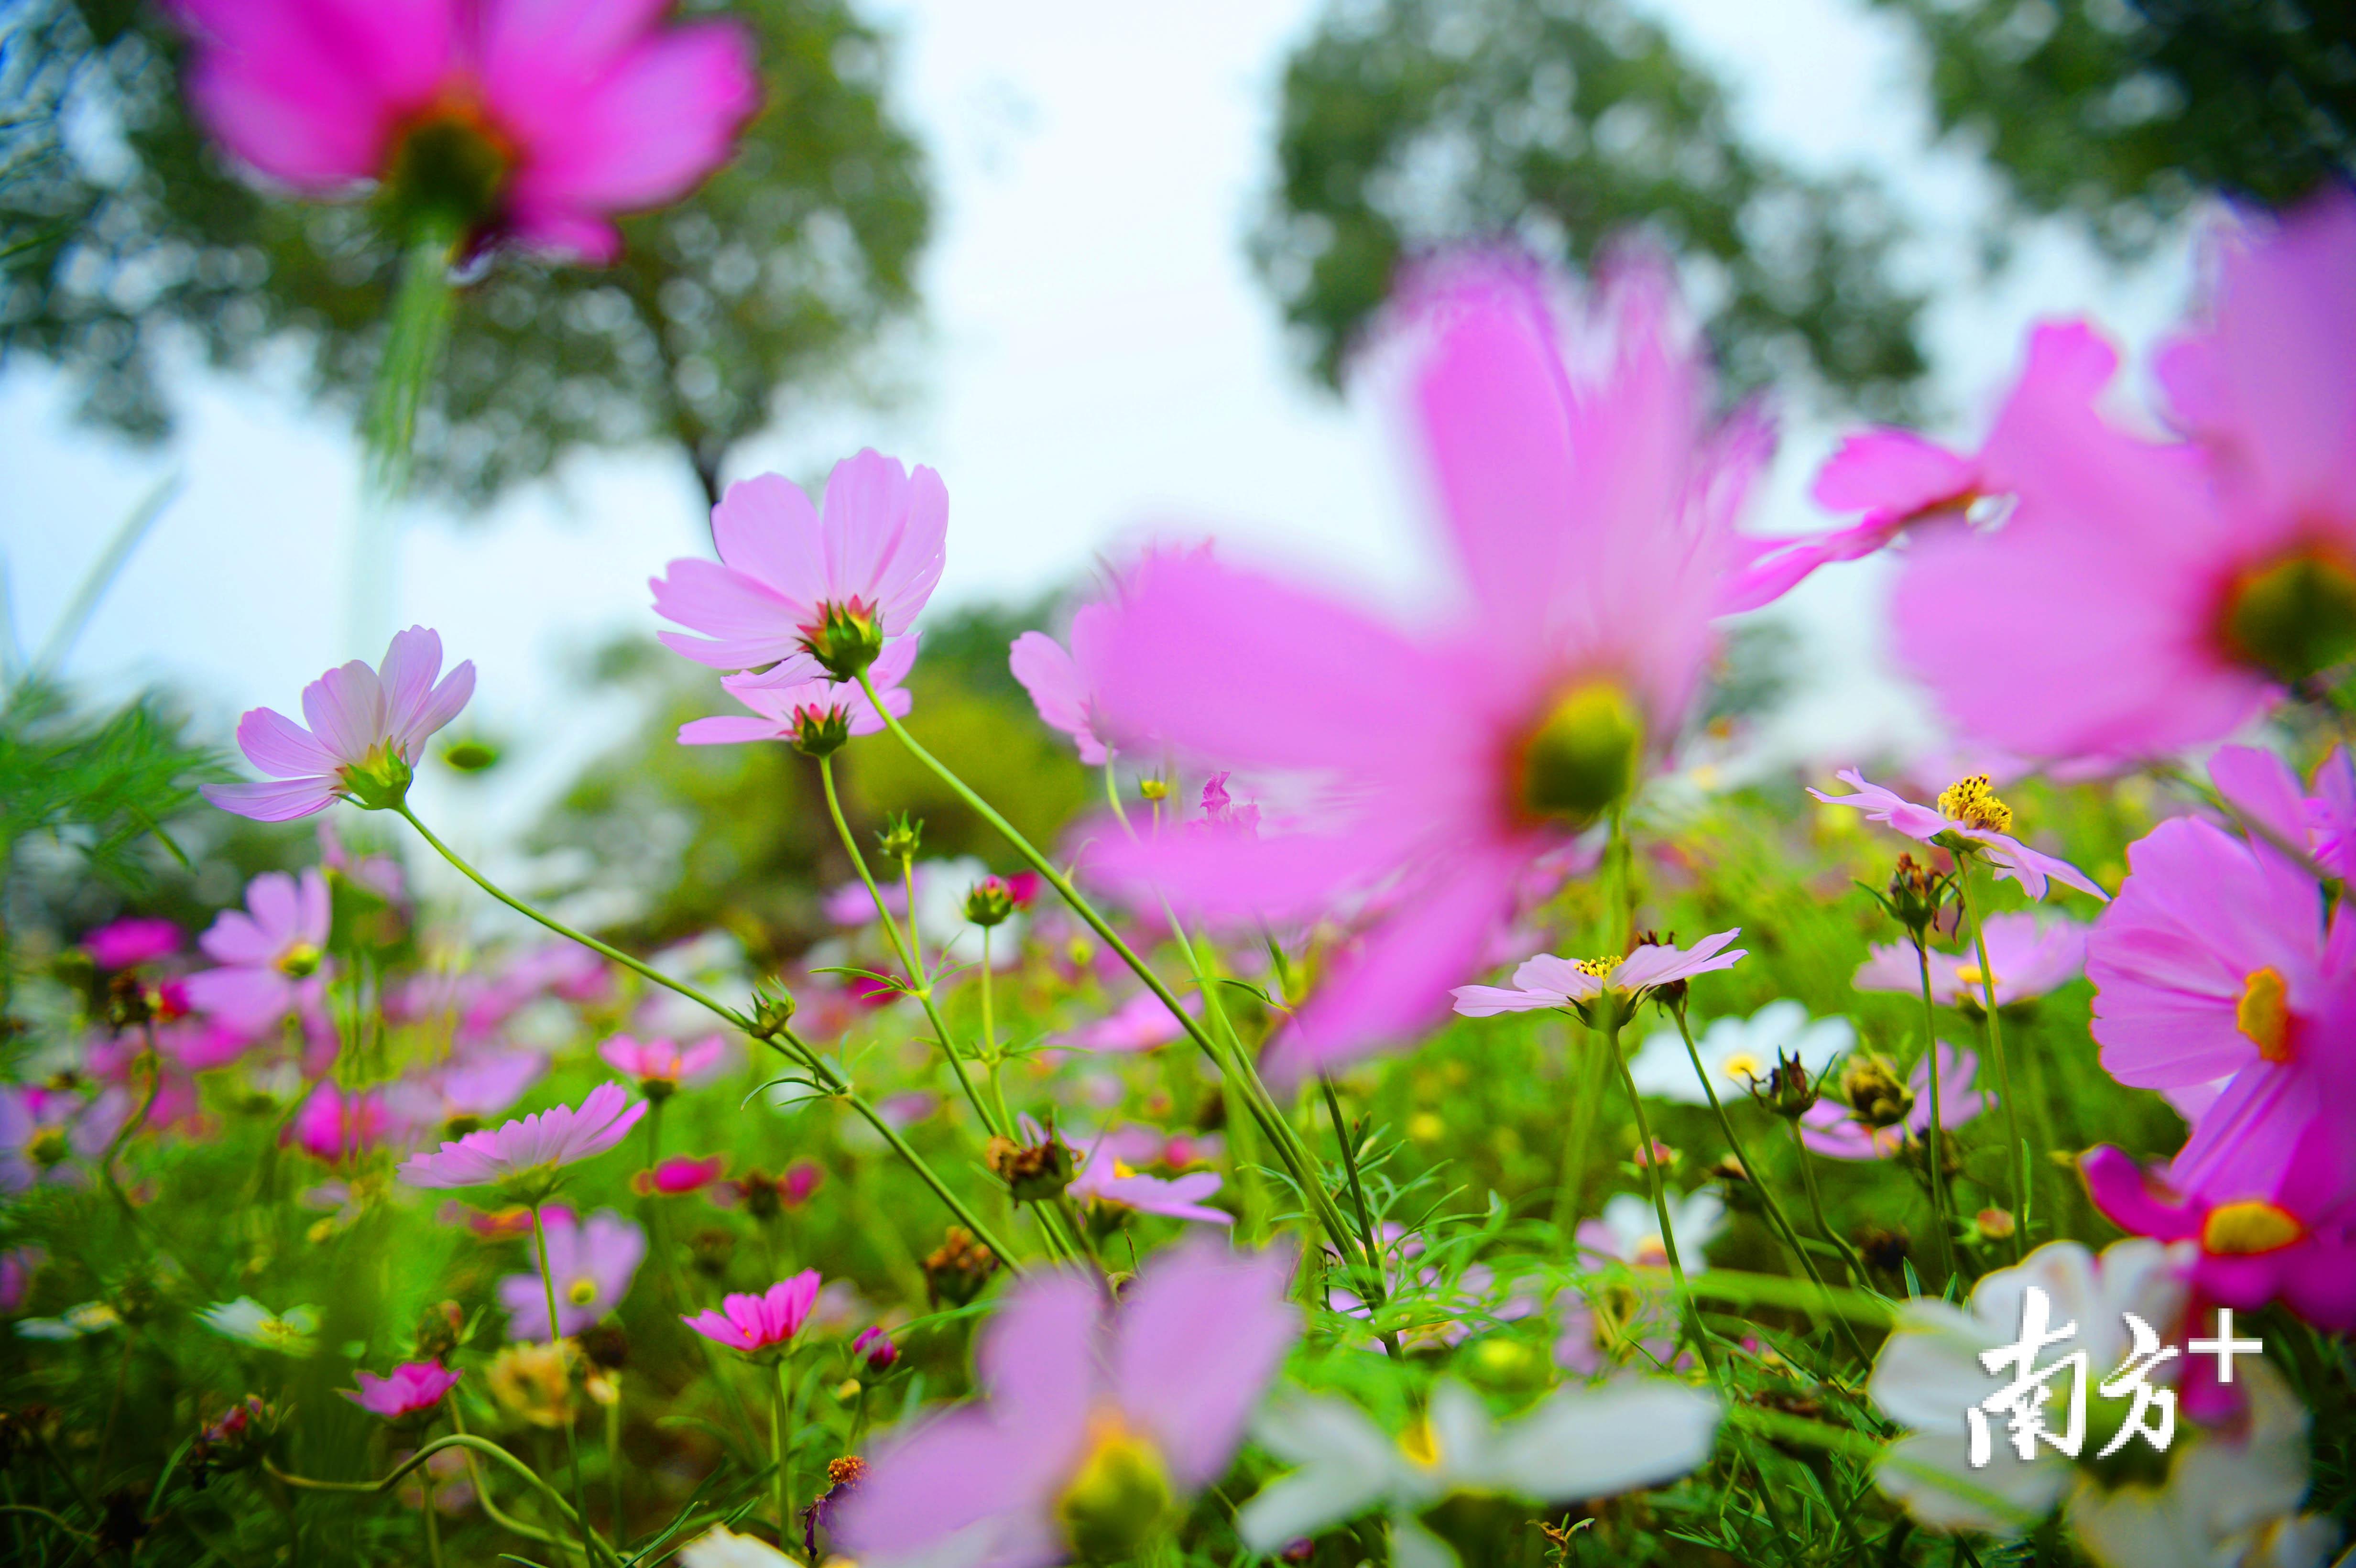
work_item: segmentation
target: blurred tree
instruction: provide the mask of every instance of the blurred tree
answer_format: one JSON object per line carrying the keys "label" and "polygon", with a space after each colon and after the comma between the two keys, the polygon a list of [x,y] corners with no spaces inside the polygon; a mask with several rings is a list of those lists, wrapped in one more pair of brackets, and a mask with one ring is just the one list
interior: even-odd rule
{"label": "blurred tree", "polygon": [[[675,443],[714,499],[727,450],[773,420],[784,397],[855,376],[857,353],[915,304],[914,266],[930,227],[930,198],[920,151],[884,105],[885,42],[841,0],[688,0],[681,12],[737,15],[756,32],[766,99],[731,164],[684,202],[623,223],[627,252],[612,269],[562,268],[503,255],[461,298],[450,351],[418,431],[415,483],[473,506],[545,471],[573,447]],[[181,40],[142,0],[20,0],[7,7],[0,67],[0,367],[24,354],[63,368],[91,419],[151,440],[170,423],[156,360],[177,329],[191,335],[215,365],[246,366],[265,345],[290,340],[306,348],[318,391],[357,408],[374,376],[399,257],[365,207],[323,207],[272,198],[245,185],[190,124],[177,90]]]}
{"label": "blurred tree", "polygon": [[2324,179],[2356,168],[2356,5],[2331,0],[1875,0],[1907,18],[1928,47],[1928,91],[1941,133],[1969,138],[2003,175],[2014,201],[2030,212],[2078,214],[2114,251],[2147,244],[2187,202],[2204,190],[2223,189],[2279,207]]}
{"label": "blurred tree", "polygon": [[1871,181],[1803,177],[1738,138],[1720,84],[1680,53],[1665,30],[1616,0],[1337,0],[1286,68],[1279,127],[1279,189],[1254,240],[1255,258],[1328,383],[1336,381],[1355,332],[1383,301],[1399,261],[1446,241],[1508,235],[1582,267],[1612,235],[1635,227],[1652,230],[1685,261],[1723,363],[1741,387],[1807,372],[1874,412],[1895,413],[1924,366],[1913,332],[1920,301],[1891,283],[1882,261],[1900,227]]}

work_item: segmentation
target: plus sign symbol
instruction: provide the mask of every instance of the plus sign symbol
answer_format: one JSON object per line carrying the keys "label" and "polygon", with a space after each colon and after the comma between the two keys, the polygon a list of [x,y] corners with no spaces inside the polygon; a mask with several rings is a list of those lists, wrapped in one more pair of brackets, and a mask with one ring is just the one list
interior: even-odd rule
{"label": "plus sign symbol", "polygon": [[2188,1355],[2213,1355],[2216,1360],[2218,1381],[2222,1384],[2233,1384],[2234,1358],[2243,1355],[2257,1356],[2263,1349],[2262,1341],[2255,1338],[2237,1338],[2234,1331],[2234,1313],[2231,1307],[2219,1307],[2216,1316],[2216,1331],[2213,1338],[2191,1339],[2186,1343]]}

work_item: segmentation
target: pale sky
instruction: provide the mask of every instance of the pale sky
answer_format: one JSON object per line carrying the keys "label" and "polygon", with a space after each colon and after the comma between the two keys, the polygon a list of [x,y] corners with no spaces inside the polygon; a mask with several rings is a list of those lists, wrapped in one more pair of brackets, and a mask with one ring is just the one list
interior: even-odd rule
{"label": "pale sky", "polygon": [[[1295,369],[1272,303],[1250,273],[1242,243],[1269,176],[1275,89],[1284,57],[1317,11],[1314,0],[1199,0],[1186,6],[1107,5],[1099,0],[872,0],[867,11],[898,35],[895,99],[932,156],[941,205],[923,283],[925,320],[905,357],[915,399],[891,413],[849,411],[750,444],[734,467],[809,475],[865,443],[939,469],[953,498],[944,602],[1031,594],[1079,578],[1097,552],[1143,526],[1212,531],[1245,553],[1295,559],[1376,596],[1409,595],[1430,557],[1411,475],[1386,411],[1315,391]],[[382,648],[349,646],[346,562],[359,512],[359,464],[346,428],[300,409],[292,366],[257,380],[187,375],[175,442],[145,452],[73,427],[54,379],[32,368],[0,379],[0,538],[20,643],[37,646],[119,521],[166,475],[181,475],[181,490],[72,653],[69,673],[105,692],[167,682],[224,734],[237,709],[261,702],[292,709],[301,686],[331,663]],[[626,711],[584,704],[571,683],[582,656],[618,631],[653,629],[644,582],[669,557],[707,548],[698,493],[676,457],[625,451],[587,459],[466,526],[422,507],[402,518],[393,592],[397,624],[434,624],[453,656],[476,659],[484,721],[517,743],[514,772],[488,801],[444,803],[479,835],[517,823],[628,720]],[[1743,121],[1771,144],[1812,167],[1854,161],[1890,170],[1926,235],[1908,263],[1947,285],[1932,325],[1940,394],[1967,440],[2033,318],[2090,310],[2139,345],[2180,308],[2188,275],[2181,248],[2122,279],[2062,231],[2034,235],[2000,288],[1974,286],[1966,235],[1987,191],[1965,160],[1928,154],[1901,31],[1851,0],[1657,0],[1694,48],[1735,83]],[[1874,567],[1828,573],[1793,602],[1824,681],[1793,719],[1786,743],[1817,755],[1858,752],[1911,718],[1905,692],[1874,675]],[[1788,420],[1775,484],[1751,526],[1777,533],[1817,526],[1801,494],[1837,432]]]}

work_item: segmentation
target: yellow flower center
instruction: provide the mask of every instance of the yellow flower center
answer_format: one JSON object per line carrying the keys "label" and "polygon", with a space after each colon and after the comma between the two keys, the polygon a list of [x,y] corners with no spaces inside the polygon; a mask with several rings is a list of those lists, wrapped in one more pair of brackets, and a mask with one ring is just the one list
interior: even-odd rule
{"label": "yellow flower center", "polygon": [[1174,1507],[1174,1495],[1164,1462],[1151,1441],[1130,1426],[1118,1411],[1101,1410],[1090,1419],[1087,1449],[1055,1506],[1055,1514],[1074,1553],[1089,1563],[1130,1560],[1154,1536]]}
{"label": "yellow flower center", "polygon": [[569,1283],[564,1293],[564,1299],[573,1306],[585,1307],[596,1299],[598,1293],[597,1284],[593,1278],[584,1276],[575,1278]]}
{"label": "yellow flower center", "polygon": [[1398,1446],[1410,1463],[1423,1469],[1436,1468],[1441,1459],[1437,1435],[1428,1417],[1419,1417],[1401,1433],[1398,1439]]}
{"label": "yellow flower center", "polygon": [[296,943],[281,954],[274,965],[280,972],[293,978],[305,978],[316,971],[322,957],[320,948],[309,943]]}
{"label": "yellow flower center", "polygon": [[1579,972],[1599,980],[1607,982],[1622,962],[1621,958],[1606,956],[1575,961],[1573,965]]}
{"label": "yellow flower center", "polygon": [[1977,965],[1966,963],[1957,965],[1954,971],[1956,981],[1965,987],[1979,987],[1985,984],[1990,987],[2001,986],[2001,976],[1984,973]]}
{"label": "yellow flower center", "polygon": [[1979,830],[2008,835],[2013,824],[2013,811],[1993,793],[1988,775],[1982,773],[1963,778],[1941,793],[1936,803],[1940,812],[1950,819]]}
{"label": "yellow flower center", "polygon": [[1763,1077],[1763,1064],[1759,1057],[1746,1051],[1738,1051],[1729,1056],[1721,1064],[1721,1070],[1730,1079],[1745,1084]]}
{"label": "yellow flower center", "polygon": [[1668,1259],[1667,1250],[1662,1237],[1655,1234],[1641,1238],[1633,1249],[1632,1262],[1642,1266],[1662,1267],[1666,1265]]}
{"label": "yellow flower center", "polygon": [[1518,815],[1585,826],[1627,795],[1635,783],[1645,734],[1641,709],[1616,681],[1595,680],[1570,687],[1558,698],[1521,743],[1514,762],[1515,802]]}
{"label": "yellow flower center", "polygon": [[2287,683],[2302,680],[2356,655],[2356,565],[2336,552],[2303,550],[2240,574],[2228,589],[2219,624],[2220,637],[2229,654]]}
{"label": "yellow flower center", "polygon": [[2267,965],[2247,975],[2244,992],[2236,1006],[2235,1016],[2238,1030],[2256,1046],[2263,1060],[2282,1064],[2292,1060],[2289,1037],[2291,1021],[2286,997],[2286,983],[2279,972]]}
{"label": "yellow flower center", "polygon": [[43,1168],[52,1168],[61,1163],[69,1157],[70,1150],[66,1134],[55,1125],[38,1128],[30,1136],[24,1146],[24,1157],[31,1163]]}
{"label": "yellow flower center", "polygon": [[2248,1200],[2222,1204],[2211,1210],[2204,1221],[2201,1237],[2203,1250],[2213,1254],[2245,1255],[2272,1252],[2292,1244],[2303,1238],[2306,1230],[2297,1219],[2281,1208],[2265,1200]]}
{"label": "yellow flower center", "polygon": [[1113,1162],[1113,1170],[1115,1177],[1124,1179],[1137,1175],[1137,1170],[1124,1161],[1116,1158]]}

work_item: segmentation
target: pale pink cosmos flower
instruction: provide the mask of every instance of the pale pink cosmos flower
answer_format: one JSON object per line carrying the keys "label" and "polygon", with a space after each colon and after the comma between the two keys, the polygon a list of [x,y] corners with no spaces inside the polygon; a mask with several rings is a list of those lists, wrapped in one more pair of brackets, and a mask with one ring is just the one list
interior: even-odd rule
{"label": "pale pink cosmos flower", "polygon": [[1481,1018],[1511,1012],[1554,1009],[1575,1010],[1576,1005],[1611,991],[1635,999],[1653,987],[1729,968],[1748,955],[1746,950],[1724,951],[1740,932],[1738,928],[1707,937],[1687,951],[1671,944],[1642,944],[1624,958],[1576,961],[1541,953],[1515,968],[1512,988],[1473,985],[1453,988],[1454,1011],[1464,1017]]}
{"label": "pale pink cosmos flower", "polygon": [[148,964],[179,952],[184,937],[180,927],[173,921],[153,917],[124,917],[87,933],[80,945],[99,969],[116,972]]}
{"label": "pale pink cosmos flower", "polygon": [[337,1390],[341,1395],[370,1413],[389,1421],[396,1421],[435,1407],[460,1380],[462,1373],[434,1360],[400,1363],[389,1376],[378,1377],[362,1370],[354,1371],[358,1390]]}
{"label": "pale pink cosmos flower", "polygon": [[724,1065],[728,1048],[725,1037],[716,1034],[682,1047],[669,1039],[637,1040],[628,1035],[616,1035],[597,1048],[600,1058],[617,1072],[637,1080],[642,1092],[654,1093],[659,1084],[666,1091],[708,1083],[717,1076]]}
{"label": "pale pink cosmos flower", "polygon": [[1388,901],[1355,954],[1333,966],[1270,1051],[1269,1069],[1282,1081],[1412,1039],[1444,1008],[1449,987],[1476,968],[1491,933],[1509,918],[1526,867],[1601,820],[1677,741],[1715,646],[1718,592],[1736,557],[1733,523],[1771,446],[1757,418],[1716,426],[1708,369],[1664,265],[1621,263],[1575,321],[1559,319],[1535,269],[1490,256],[1430,269],[1395,312],[1413,358],[1413,400],[1461,589],[1442,579],[1445,613],[1398,625],[1336,600],[1197,556],[1149,559],[1128,583],[1103,656],[1102,709],[1118,734],[1153,734],[1205,766],[1292,775],[1316,790],[1306,808],[1257,834],[1166,834],[1137,849],[1107,834],[1098,860],[1108,880],[1148,883],[1203,914],[1282,923],[1375,894]]}
{"label": "pale pink cosmos flower", "polygon": [[[2073,920],[2043,918],[2025,911],[1989,915],[1981,926],[1993,976],[1996,1003],[2000,1008],[2032,1000],[2070,983],[2083,973],[2088,926]],[[1922,987],[1921,965],[1911,943],[1876,944],[1852,981],[1857,989],[1919,995]],[[1940,1005],[1977,1007],[1984,1002],[1983,977],[1976,950],[1963,954],[1930,953],[1929,972],[1932,998]]]}
{"label": "pale pink cosmos flower", "polygon": [[1044,633],[1030,631],[1014,639],[1010,649],[1010,670],[1031,696],[1041,720],[1072,739],[1084,765],[1101,766],[1110,761],[1112,739],[1098,717],[1098,677],[1116,613],[1109,605],[1091,603],[1075,613],[1069,634],[1069,650]]}
{"label": "pale pink cosmos flower", "polygon": [[2000,879],[2015,880],[2030,898],[2042,900],[2051,880],[2105,900],[2109,897],[2100,887],[2067,863],[2029,848],[1989,823],[2010,824],[2011,812],[1988,793],[1984,774],[1964,780],[1942,794],[1937,809],[1912,802],[1884,787],[1868,783],[1856,769],[1845,769],[1835,775],[1857,793],[1834,796],[1810,787],[1808,793],[1822,804],[1852,806],[1864,811],[1869,820],[1883,823],[1917,841],[1931,842],[1947,837],[1972,842]]}
{"label": "pale pink cosmos flower", "polygon": [[[774,671],[765,675],[741,674],[724,677],[721,684],[728,695],[753,711],[753,715],[718,715],[686,721],[678,731],[679,743],[692,745],[728,744],[761,741],[816,742],[829,726],[841,724],[845,736],[862,736],[881,732],[886,725],[860,683],[835,681],[822,674],[779,684]],[[903,685],[917,655],[920,634],[911,634],[888,643],[867,671],[888,713],[904,719],[913,707],[913,696]],[[798,672],[803,667],[789,661],[777,667],[778,671]]]}
{"label": "pale pink cosmos flower", "polygon": [[819,1295],[820,1275],[811,1268],[776,1284],[761,1295],[732,1294],[724,1296],[721,1308],[680,1318],[685,1325],[706,1339],[749,1355],[764,1354],[790,1346],[809,1317]]}
{"label": "pale pink cosmos flower", "polygon": [[0,1084],[0,1192],[19,1192],[37,1184],[80,1185],[86,1178],[72,1160],[93,1160],[104,1151],[131,1114],[132,1100],[122,1089],[110,1089],[94,1101],[66,1090]]}
{"label": "pale pink cosmos flower", "polygon": [[395,1174],[404,1184],[423,1189],[447,1189],[514,1182],[534,1184],[552,1179],[558,1170],[616,1147],[648,1110],[646,1100],[630,1101],[622,1086],[608,1082],[592,1090],[577,1110],[561,1105],[466,1136],[405,1160]]}
{"label": "pale pink cosmos flower", "polygon": [[[1053,1038],[1052,1044],[1092,1051],[1120,1054],[1149,1051],[1182,1038],[1183,1029],[1163,1003],[1151,991],[1141,991],[1107,1016]],[[1182,1005],[1190,1015],[1199,1015],[1202,1006],[1199,993],[1183,997]]]}
{"label": "pale pink cosmos flower", "polygon": [[1235,1217],[1205,1202],[1220,1189],[1223,1179],[1215,1171],[1197,1171],[1165,1179],[1140,1172],[1106,1151],[1099,1149],[1087,1153],[1066,1192],[1072,1198],[1141,1213],[1221,1225],[1233,1225]]}
{"label": "pale pink cosmos flower", "polygon": [[650,583],[659,614],[701,635],[666,631],[657,635],[671,650],[711,667],[739,671],[767,667],[776,685],[819,678],[824,672],[809,646],[831,613],[865,620],[886,640],[905,635],[937,583],[944,562],[948,496],[938,475],[922,464],[912,471],[870,449],[835,464],[819,509],[798,485],[773,473],[733,484],[711,516],[720,563],[680,558]]}
{"label": "pale pink cosmos flower", "polygon": [[2170,420],[2190,441],[2152,442],[2115,428],[2083,396],[2048,398],[2021,419],[2004,459],[2015,512],[2008,526],[1984,537],[1954,529],[1918,541],[1891,603],[1899,652],[1964,731],[2028,755],[2158,756],[2233,732],[2300,680],[2356,653],[2356,194],[2338,185],[2279,220],[2253,213],[2215,237],[2206,316],[2158,361]]}
{"label": "pale pink cosmos flower", "polygon": [[[1809,1149],[1822,1157],[1848,1160],[1888,1158],[1897,1154],[1910,1136],[1919,1140],[1926,1135],[1931,1124],[1931,1059],[1917,1061],[1907,1081],[1913,1104],[1901,1123],[1876,1128],[1854,1117],[1849,1109],[1829,1099],[1819,1100],[1802,1117],[1801,1138]],[[1941,1126],[1946,1133],[1977,1117],[1987,1101],[1975,1086],[1977,1059],[1974,1051],[1956,1049],[1943,1040],[1935,1042]]]}
{"label": "pale pink cosmos flower", "polygon": [[[600,1209],[578,1222],[569,1212],[545,1211],[542,1220],[550,1280],[553,1284],[560,1336],[576,1335],[612,1311],[626,1294],[647,1251],[647,1236],[639,1226],[613,1211]],[[509,1318],[509,1338],[520,1343],[550,1340],[546,1287],[537,1268],[533,1273],[503,1276],[496,1283],[499,1299]]]}
{"label": "pale pink cosmos flower", "polygon": [[220,967],[196,972],[184,982],[189,1004],[229,1028],[254,1036],[274,1028],[316,993],[333,913],[327,880],[314,869],[298,879],[284,872],[262,873],[248,884],[245,911],[225,910],[199,940],[199,948]]}
{"label": "pale pink cosmos flower", "polygon": [[659,207],[682,196],[724,162],[760,96],[751,40],[738,25],[712,21],[662,27],[663,0],[169,0],[195,40],[187,89],[198,118],[233,155],[265,176],[307,196],[330,198],[432,171],[464,189],[410,191],[413,198],[463,199],[477,242],[504,239],[551,255],[597,263],[616,259],[622,245],[611,216]]}
{"label": "pale pink cosmos flower", "polygon": [[308,730],[270,708],[251,709],[240,720],[236,740],[248,761],[275,782],[203,785],[203,793],[215,805],[258,821],[285,821],[324,811],[341,798],[371,806],[396,804],[404,793],[425,739],[449,724],[474,693],[475,667],[466,660],[441,677],[442,647],[436,632],[416,625],[394,635],[379,669],[356,659],[329,671],[303,689],[302,705]]}
{"label": "pale pink cosmos flower", "polygon": [[[982,1335],[975,1359],[983,1398],[919,1421],[875,1445],[867,1474],[837,1520],[837,1543],[863,1563],[955,1562],[1001,1568],[1061,1563],[1072,1551],[1062,1516],[1086,1473],[1108,1462],[1156,1470],[1181,1504],[1225,1472],[1298,1330],[1297,1314],[1284,1298],[1292,1265],[1282,1253],[1237,1254],[1208,1237],[1151,1257],[1117,1304],[1108,1304],[1098,1284],[1069,1274],[1039,1273],[1023,1281]],[[1098,1528],[1150,1529],[1154,1520],[1103,1520]]]}

